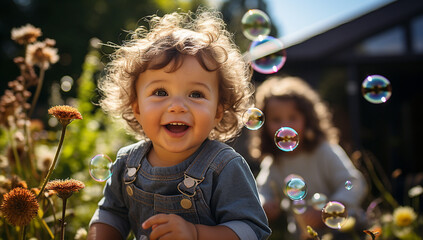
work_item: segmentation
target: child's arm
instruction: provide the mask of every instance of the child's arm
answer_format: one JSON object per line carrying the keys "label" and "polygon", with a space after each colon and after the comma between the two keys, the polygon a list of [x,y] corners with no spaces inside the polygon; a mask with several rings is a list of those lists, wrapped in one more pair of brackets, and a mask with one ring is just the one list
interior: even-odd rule
{"label": "child's arm", "polygon": [[92,224],[89,230],[87,240],[116,240],[120,239],[123,240],[121,235],[119,231],[113,227],[109,225],[102,223],[96,223]]}
{"label": "child's arm", "polygon": [[214,226],[210,226],[190,223],[179,216],[174,214],[158,214],[151,217],[145,221],[142,225],[144,229],[152,228],[152,231],[150,235],[150,240],[161,239],[164,237],[167,239],[172,239],[176,240],[180,239],[193,240],[209,240],[207,239],[232,240],[239,239],[235,232],[229,228],[225,226],[220,225]]}

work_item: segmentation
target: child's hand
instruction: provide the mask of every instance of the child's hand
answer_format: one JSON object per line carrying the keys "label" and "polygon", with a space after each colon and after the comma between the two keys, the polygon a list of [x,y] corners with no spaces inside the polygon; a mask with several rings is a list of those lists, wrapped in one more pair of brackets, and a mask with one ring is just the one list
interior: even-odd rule
{"label": "child's hand", "polygon": [[184,239],[191,240],[196,240],[198,236],[197,235],[196,227],[191,223],[185,220],[181,217],[177,215],[173,214],[158,214],[151,217],[145,221],[141,226],[145,229],[152,228],[152,231],[150,235],[150,240],[154,240],[158,239],[163,240],[169,239],[174,240]]}

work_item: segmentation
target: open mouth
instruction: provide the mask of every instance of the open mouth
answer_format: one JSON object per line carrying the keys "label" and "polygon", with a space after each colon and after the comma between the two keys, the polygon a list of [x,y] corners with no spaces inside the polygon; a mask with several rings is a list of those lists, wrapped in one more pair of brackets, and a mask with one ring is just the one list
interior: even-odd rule
{"label": "open mouth", "polygon": [[180,133],[185,131],[190,127],[188,126],[183,123],[170,123],[164,126],[168,129],[166,130],[168,130],[173,133]]}

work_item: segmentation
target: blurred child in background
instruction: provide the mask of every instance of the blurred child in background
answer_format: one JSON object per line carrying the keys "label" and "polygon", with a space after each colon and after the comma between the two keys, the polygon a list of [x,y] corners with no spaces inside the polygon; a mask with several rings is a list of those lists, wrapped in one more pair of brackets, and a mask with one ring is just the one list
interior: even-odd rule
{"label": "blurred child in background", "polygon": [[[299,78],[293,77],[272,77],[264,81],[256,90],[256,107],[262,110],[265,116],[265,124],[257,131],[252,131],[251,145],[250,149],[251,155],[261,160],[261,169],[257,177],[259,192],[263,206],[270,222],[274,221],[281,215],[281,202],[293,203],[284,193],[287,177],[294,174],[303,178],[307,186],[307,194],[304,200],[308,203],[307,210],[301,214],[296,214],[289,211],[288,215],[293,214],[302,239],[307,239],[306,226],[310,226],[320,234],[330,229],[322,222],[322,210],[311,206],[311,199],[315,193],[327,196],[327,201],[338,201],[345,205],[349,215],[354,217],[359,223],[363,217],[362,211],[360,206],[367,193],[367,184],[362,174],[353,164],[345,152],[338,143],[338,131],[332,124],[331,114],[317,92],[312,89],[306,82]],[[297,131],[299,138],[299,146],[291,152],[282,151],[275,145],[274,136],[277,130],[282,127],[290,127]],[[353,184],[351,189],[345,187],[346,180]]]}

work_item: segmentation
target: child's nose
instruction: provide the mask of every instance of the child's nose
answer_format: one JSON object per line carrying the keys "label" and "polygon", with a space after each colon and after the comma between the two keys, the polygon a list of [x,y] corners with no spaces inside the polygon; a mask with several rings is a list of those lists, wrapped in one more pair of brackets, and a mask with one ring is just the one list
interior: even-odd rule
{"label": "child's nose", "polygon": [[185,104],[183,99],[180,97],[175,97],[171,102],[168,109],[169,112],[186,112],[187,110],[187,108]]}

